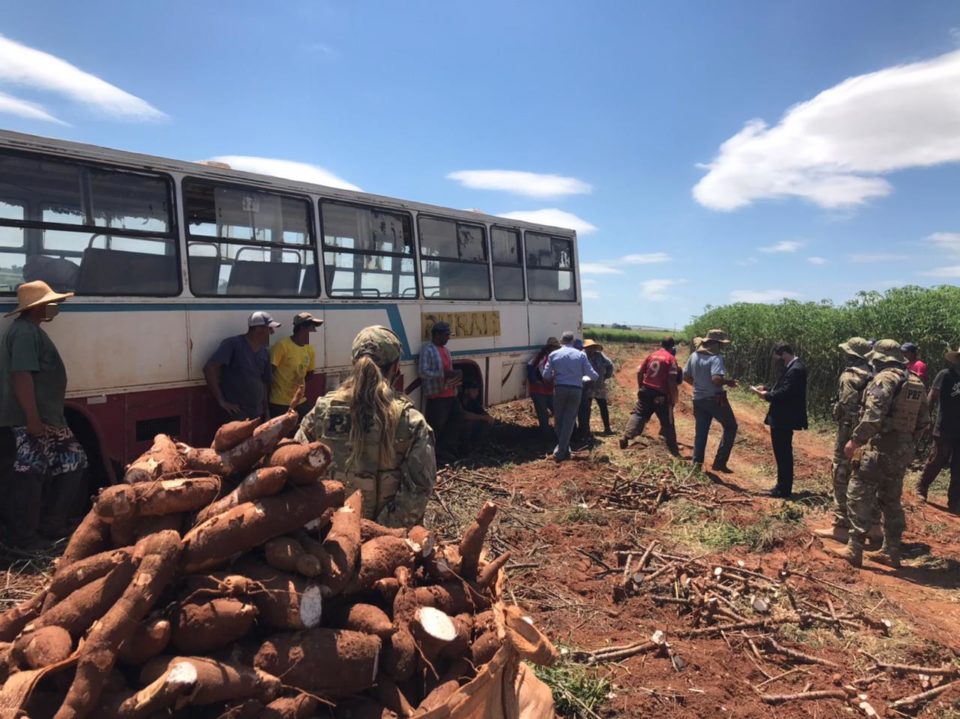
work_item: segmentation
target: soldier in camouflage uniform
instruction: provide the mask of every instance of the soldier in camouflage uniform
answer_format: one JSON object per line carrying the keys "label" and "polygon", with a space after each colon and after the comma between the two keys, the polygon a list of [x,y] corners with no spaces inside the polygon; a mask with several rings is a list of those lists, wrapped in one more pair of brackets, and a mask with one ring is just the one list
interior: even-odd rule
{"label": "soldier in camouflage uniform", "polygon": [[880,340],[868,356],[877,373],[865,390],[863,411],[845,448],[846,457],[851,460],[862,451],[859,461],[855,465],[848,487],[847,500],[850,525],[849,539],[842,556],[857,568],[862,565],[863,541],[873,522],[875,497],[883,514],[883,547],[869,556],[872,560],[895,568],[900,566],[900,544],[905,522],[901,501],[904,475],[915,453],[915,439],[930,423],[925,389],[919,378],[906,370],[906,361],[898,343],[893,340]]}
{"label": "soldier in camouflage uniform", "polygon": [[[851,463],[844,454],[844,449],[851,436],[854,427],[858,422],[864,391],[874,374],[866,357],[872,349],[867,339],[854,337],[838,346],[845,356],[847,365],[838,378],[837,401],[833,408],[833,415],[838,425],[832,469],[832,479],[835,504],[832,528],[815,531],[819,536],[828,537],[845,543],[848,538],[847,488],[851,471]],[[879,525],[879,510],[875,510],[874,525]]]}
{"label": "soldier in camouflage uniform", "polygon": [[300,442],[322,441],[332,449],[334,460],[334,479],[343,482],[348,492],[359,488],[363,493],[363,516],[390,527],[409,527],[422,522],[428,500],[435,484],[436,466],[433,432],[423,416],[406,396],[394,390],[392,384],[398,373],[401,345],[396,335],[387,328],[375,326],[363,329],[354,340],[352,347],[353,373],[341,386],[317,400],[316,404],[303,420],[295,437]]}

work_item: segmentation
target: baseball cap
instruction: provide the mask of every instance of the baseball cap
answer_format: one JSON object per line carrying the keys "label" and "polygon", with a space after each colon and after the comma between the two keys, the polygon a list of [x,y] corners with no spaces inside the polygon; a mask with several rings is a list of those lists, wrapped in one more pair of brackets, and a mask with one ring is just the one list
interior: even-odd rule
{"label": "baseball cap", "polygon": [[369,356],[377,366],[382,368],[387,367],[400,358],[401,352],[401,344],[396,334],[388,328],[380,326],[372,326],[362,329],[353,340],[351,355],[354,363],[362,356]]}
{"label": "baseball cap", "polygon": [[431,328],[431,334],[438,333],[450,333],[451,331],[450,327],[448,323],[444,321],[438,321],[433,324]]}
{"label": "baseball cap", "polygon": [[281,326],[281,323],[275,321],[269,313],[265,311],[254,311],[248,318],[248,328],[267,326],[275,329]]}
{"label": "baseball cap", "polygon": [[905,342],[901,347],[901,351],[906,353],[907,352],[918,352],[918,347],[915,343],[911,342]]}
{"label": "baseball cap", "polygon": [[318,327],[322,325],[324,321],[313,317],[310,313],[304,312],[300,312],[293,317],[293,327],[296,328],[308,323],[314,327]]}

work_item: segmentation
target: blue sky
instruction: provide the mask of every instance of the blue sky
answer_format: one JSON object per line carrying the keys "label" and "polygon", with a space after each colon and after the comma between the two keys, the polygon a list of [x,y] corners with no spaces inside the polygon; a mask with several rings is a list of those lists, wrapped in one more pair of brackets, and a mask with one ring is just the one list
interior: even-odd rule
{"label": "blue sky", "polygon": [[[860,290],[957,281],[960,264],[960,4],[943,2],[607,2],[283,2],[268,7],[260,2],[55,2],[6,2],[0,24],[0,127],[190,160],[219,157],[357,186],[367,191],[497,214],[551,211],[579,226],[585,320],[679,327],[709,304],[783,298],[844,301]],[[305,163],[313,167],[276,165],[274,159]]]}

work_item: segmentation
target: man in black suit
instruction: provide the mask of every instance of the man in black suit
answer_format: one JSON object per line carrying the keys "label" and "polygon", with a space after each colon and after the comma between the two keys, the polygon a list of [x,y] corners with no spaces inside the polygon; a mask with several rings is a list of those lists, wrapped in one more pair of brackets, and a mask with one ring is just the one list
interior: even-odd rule
{"label": "man in black suit", "polygon": [[771,403],[765,421],[770,427],[772,445],[777,465],[777,486],[769,493],[773,498],[791,498],[794,474],[793,441],[793,431],[807,429],[808,424],[806,405],[807,369],[800,359],[795,355],[792,346],[784,342],[779,342],[774,346],[773,353],[778,362],[783,364],[785,370],[771,390],[761,386],[754,389],[760,397]]}

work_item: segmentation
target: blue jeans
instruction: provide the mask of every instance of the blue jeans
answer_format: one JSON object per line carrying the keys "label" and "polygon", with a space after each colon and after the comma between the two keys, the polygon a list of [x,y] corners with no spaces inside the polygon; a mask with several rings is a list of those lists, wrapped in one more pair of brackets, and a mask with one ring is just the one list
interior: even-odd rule
{"label": "blue jeans", "polygon": [[693,405],[695,420],[695,435],[693,455],[693,462],[703,464],[709,431],[713,420],[717,420],[723,428],[723,434],[714,461],[714,466],[722,466],[726,464],[732,451],[738,428],[737,422],[725,393],[709,398],[694,400]]}
{"label": "blue jeans", "polygon": [[582,396],[582,388],[569,386],[558,386],[554,387],[554,411],[555,425],[558,441],[554,454],[555,459],[564,460],[569,457],[569,449],[570,439],[576,423]]}

